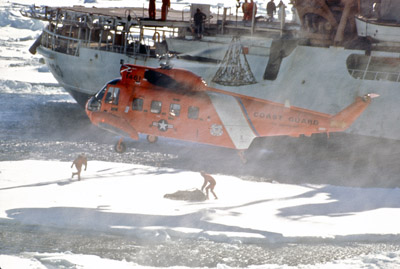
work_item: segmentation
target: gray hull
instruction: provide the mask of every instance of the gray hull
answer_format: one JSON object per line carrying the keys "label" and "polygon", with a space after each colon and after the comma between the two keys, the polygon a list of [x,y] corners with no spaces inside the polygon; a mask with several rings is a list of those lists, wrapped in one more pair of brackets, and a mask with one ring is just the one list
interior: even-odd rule
{"label": "gray hull", "polygon": [[94,50],[84,48],[80,48],[80,56],[75,56],[57,52],[43,47],[38,47],[38,53],[44,56],[48,67],[58,82],[81,106],[85,106],[87,99],[101,89],[107,82],[120,76],[119,70],[121,65],[121,60],[127,63],[157,67],[159,63],[158,59],[147,57],[131,57],[117,53]]}
{"label": "gray hull", "polygon": [[[247,42],[248,50],[245,56],[251,73],[255,79],[255,84],[232,86],[222,85],[214,82],[216,74],[223,64],[228,64],[222,62],[227,50],[227,41],[222,43],[204,40],[183,42],[183,47],[179,49],[182,54],[192,57],[178,57],[171,61],[173,67],[187,69],[200,76],[212,87],[317,111],[324,113],[335,114],[353,102],[356,96],[361,96],[367,93],[375,93],[380,95],[352,126],[348,129],[347,133],[390,139],[400,140],[399,108],[400,98],[400,82],[383,79],[379,77],[372,79],[366,79],[370,72],[367,65],[366,70],[355,70],[365,74],[357,77],[349,66],[349,58],[353,55],[365,56],[365,51],[359,50],[348,50],[339,47],[323,48],[304,46],[296,46],[287,56],[282,58],[275,79],[264,79],[270,56],[271,39],[257,39],[257,42],[244,41],[245,47]],[[160,65],[158,59],[150,57],[130,57],[117,53],[81,48],[79,57],[58,53],[41,47],[37,50],[44,56],[51,71],[59,82],[81,105],[85,104],[87,97],[94,94],[103,87],[105,83],[119,76],[120,62],[156,67]],[[372,57],[398,58],[398,53],[386,53],[372,52]],[[206,55],[208,60],[199,60],[198,55]],[[171,42],[169,49],[174,46]]]}

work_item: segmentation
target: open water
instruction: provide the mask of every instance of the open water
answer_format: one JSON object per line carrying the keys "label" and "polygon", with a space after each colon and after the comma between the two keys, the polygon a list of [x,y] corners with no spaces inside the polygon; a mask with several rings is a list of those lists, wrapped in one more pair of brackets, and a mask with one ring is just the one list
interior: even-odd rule
{"label": "open water", "polygon": [[[340,260],[353,259],[363,255],[368,255],[380,253],[392,253],[400,251],[400,245],[395,243],[377,243],[349,242],[337,244],[322,242],[283,244],[269,246],[253,244],[232,244],[215,242],[204,240],[174,239],[163,242],[148,242],[136,238],[107,234],[95,233],[88,231],[69,231],[33,226],[21,226],[0,224],[0,247],[2,254],[17,255],[22,252],[41,253],[68,253],[94,255],[104,258],[116,260],[123,260],[144,266],[167,267],[173,266],[194,267],[216,267],[221,264],[231,267],[243,268],[252,265],[275,265],[279,268],[284,265],[297,266],[323,264]],[[57,266],[60,261],[54,260],[51,268],[66,268]]]}

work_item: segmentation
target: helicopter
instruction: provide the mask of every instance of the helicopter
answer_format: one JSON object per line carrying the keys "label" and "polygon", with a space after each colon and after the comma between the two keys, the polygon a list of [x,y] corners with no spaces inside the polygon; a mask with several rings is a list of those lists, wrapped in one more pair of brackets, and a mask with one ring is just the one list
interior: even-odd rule
{"label": "helicopter", "polygon": [[[226,91],[207,86],[203,79],[187,70],[162,67],[156,68],[122,63],[120,71],[121,77],[113,80],[108,83],[95,95],[89,99],[86,105],[86,113],[93,124],[101,128],[122,136],[138,140],[140,134],[146,134],[148,142],[157,142],[158,136],[228,148],[237,149],[240,155],[248,148],[256,137],[282,136],[298,137],[302,135],[307,136],[319,133],[341,132],[347,129],[365,110],[377,94],[367,94],[360,97],[356,97],[354,102],[335,115],[328,114],[280,103]],[[115,151],[122,153],[127,149],[122,137],[115,146]]]}

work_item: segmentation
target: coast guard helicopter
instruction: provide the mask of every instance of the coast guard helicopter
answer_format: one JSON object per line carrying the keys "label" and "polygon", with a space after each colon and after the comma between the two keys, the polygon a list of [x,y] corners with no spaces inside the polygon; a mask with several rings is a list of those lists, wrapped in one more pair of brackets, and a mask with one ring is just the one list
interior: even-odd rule
{"label": "coast guard helicopter", "polygon": [[[288,136],[297,137],[301,135],[310,136],[317,133],[327,133],[344,131],[355,121],[368,106],[375,94],[368,94],[362,97],[357,97],[353,103],[335,115],[331,115],[256,98],[208,87],[200,77],[186,70],[166,68],[155,68],[126,64],[120,68],[121,78],[111,81],[94,96],[89,99],[86,106],[86,111],[92,123],[99,127],[120,135],[137,140],[140,133],[147,134],[148,142],[155,142],[159,136],[236,149],[241,153],[248,148],[256,137],[279,136]],[[127,149],[121,138],[115,146],[116,151],[122,153]]]}

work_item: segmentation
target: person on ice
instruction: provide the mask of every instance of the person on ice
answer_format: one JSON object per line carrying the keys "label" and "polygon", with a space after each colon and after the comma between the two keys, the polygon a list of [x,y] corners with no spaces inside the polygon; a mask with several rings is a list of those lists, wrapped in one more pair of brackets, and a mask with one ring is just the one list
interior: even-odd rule
{"label": "person on ice", "polygon": [[[202,171],[200,173],[203,178],[204,178],[204,182],[202,187],[201,188],[202,193],[205,187],[206,187],[206,194],[206,198],[209,199],[209,189],[214,196],[216,200],[217,199],[218,199],[214,191],[214,186],[215,188],[216,183],[215,179],[210,175],[205,173],[206,172]],[[207,188],[206,186],[207,184],[208,184]]]}
{"label": "person on ice", "polygon": [[82,165],[85,165],[85,170],[84,168],[85,172],[87,168],[87,158],[83,152],[82,154],[78,155],[78,156],[73,162],[71,166],[71,168],[75,165],[77,172],[73,172],[72,174],[72,178],[76,175],[78,176],[78,180],[82,179],[80,177],[80,176],[82,168]]}

